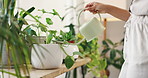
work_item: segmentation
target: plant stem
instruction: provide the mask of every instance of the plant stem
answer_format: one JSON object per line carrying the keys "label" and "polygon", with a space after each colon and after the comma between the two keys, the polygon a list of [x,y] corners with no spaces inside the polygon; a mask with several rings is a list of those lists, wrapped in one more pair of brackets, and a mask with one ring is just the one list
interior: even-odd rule
{"label": "plant stem", "polygon": [[66,55],[67,56],[69,56],[65,50],[64,49],[61,43],[60,46],[60,47],[62,50]]}

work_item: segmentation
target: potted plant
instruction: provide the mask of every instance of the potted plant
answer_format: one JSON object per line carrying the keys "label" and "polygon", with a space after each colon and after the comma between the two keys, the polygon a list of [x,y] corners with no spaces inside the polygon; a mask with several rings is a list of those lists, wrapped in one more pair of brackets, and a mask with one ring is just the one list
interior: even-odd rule
{"label": "potted plant", "polygon": [[[61,35],[54,36],[54,39],[56,40],[53,40],[54,42],[62,44],[61,43],[63,44],[63,47],[67,54],[71,56],[73,55],[73,52],[79,52],[77,45],[75,44],[76,42],[76,38],[72,33],[72,31],[67,32],[63,32],[61,29],[60,34]],[[63,57],[65,60],[66,56],[66,55],[65,52]],[[79,57],[77,56],[79,55],[75,56],[75,59]]]}
{"label": "potted plant", "polygon": [[[28,76],[29,78],[29,72],[30,58],[29,56],[30,52],[30,48],[29,48],[32,44],[34,40],[32,37],[33,36],[28,35],[22,28],[24,24],[28,25],[27,24],[26,20],[24,19],[27,15],[27,13],[31,13],[34,9],[34,7],[31,8],[25,12],[21,13],[22,12],[17,11],[17,13],[14,12],[16,0],[2,0],[2,6],[0,12],[1,12],[0,15],[0,60],[1,58],[0,62],[1,66],[0,72],[9,74],[18,77],[16,78],[20,78],[24,77],[24,78]],[[10,69],[12,66],[12,64],[15,71],[15,73],[12,73],[3,69],[6,67]],[[6,60],[5,61],[5,56],[8,59]],[[21,70],[23,70],[23,73],[21,73]],[[24,74],[23,76],[21,75]],[[2,77],[4,77],[3,75]]]}
{"label": "potted plant", "polygon": [[[105,68],[108,72],[110,70],[107,69],[109,65],[113,65],[114,67],[120,70],[122,66],[123,62],[124,64],[123,54],[123,50],[118,48],[120,47],[119,46],[123,45],[123,40],[122,40],[119,42],[114,43],[109,39],[104,40],[102,41],[103,47],[104,48],[101,53],[101,56],[106,59],[107,63],[107,67]],[[109,73],[108,74],[109,76]]]}
{"label": "potted plant", "polygon": [[[94,39],[89,42],[86,41],[86,40],[82,42],[82,43],[78,45],[80,52],[84,55],[82,56],[89,57],[91,58],[91,62],[86,65],[82,66],[81,69],[82,67],[82,72],[83,78],[85,78],[85,74],[89,71],[93,73],[94,77],[101,77],[102,76],[103,78],[107,78],[106,74],[102,75],[101,74],[100,72],[104,70],[105,70],[106,66],[106,64],[107,64],[105,59],[101,57],[98,48],[99,50],[98,39],[99,38],[96,38]],[[77,35],[79,40],[83,39],[83,36],[80,34]]]}
{"label": "potted plant", "polygon": [[[45,14],[51,14],[55,16],[56,15],[61,19],[62,19],[59,15],[55,10],[54,8],[52,11],[53,12],[48,12],[43,9],[41,10],[37,10],[40,11],[43,13],[40,17],[39,15],[37,16],[31,15],[33,14],[27,13],[27,14],[35,20],[35,24],[30,24],[30,25],[35,27],[36,29],[37,27],[38,32],[34,32],[39,34],[35,35],[37,36],[33,36],[38,42],[39,41],[40,44],[36,44],[36,43],[32,46],[34,46],[32,49],[31,58],[31,62],[33,67],[39,69],[46,69],[57,68],[62,64],[63,54],[61,48],[60,50],[60,45],[56,44],[49,44],[53,38],[53,35],[55,35],[57,31],[55,30],[49,30],[48,27],[49,26],[53,25],[53,22],[51,18],[46,18],[46,24],[42,23],[40,20],[41,17],[42,19],[42,15]],[[46,35],[43,39],[43,36],[40,35],[40,31],[46,33]],[[33,30],[30,26],[27,30],[26,28],[26,32],[30,33],[27,31],[29,30]],[[21,8],[22,12],[26,12],[23,8],[22,10]],[[32,36],[31,34],[30,35]]]}
{"label": "potted plant", "polygon": [[[32,63],[33,67],[40,69],[46,69],[55,68],[59,67],[62,63],[63,57],[63,52],[68,56],[65,59],[65,64],[67,68],[71,68],[71,67],[74,63],[74,61],[73,56],[77,54],[81,55],[79,54],[81,53],[77,52],[73,53],[72,55],[66,52],[68,51],[70,52],[69,48],[71,48],[71,45],[67,47],[63,47],[66,45],[69,45],[69,43],[74,43],[74,41],[73,41],[75,37],[73,36],[71,32],[66,32],[60,31],[60,35],[57,35],[57,31],[56,30],[52,30],[48,29],[48,26],[53,25],[52,19],[50,18],[46,18],[46,22],[48,25],[46,25],[39,21],[39,18],[40,20],[41,16],[33,16],[32,14],[28,13],[28,15],[29,15],[35,20],[37,24],[36,25],[32,24],[33,25],[37,27],[39,31],[40,29],[41,31],[46,33],[46,39],[45,44],[35,44],[34,46],[35,50],[33,49],[32,48],[32,53],[31,57],[32,59]],[[43,9],[42,10],[38,10],[40,11],[44,14],[51,14],[55,16],[55,15],[59,17],[61,20],[62,21],[63,19],[54,8],[52,11],[53,12],[48,12]],[[41,58],[37,58],[38,55]],[[22,9],[22,11],[23,11],[25,12],[26,11]],[[55,42],[57,43],[54,43]]]}

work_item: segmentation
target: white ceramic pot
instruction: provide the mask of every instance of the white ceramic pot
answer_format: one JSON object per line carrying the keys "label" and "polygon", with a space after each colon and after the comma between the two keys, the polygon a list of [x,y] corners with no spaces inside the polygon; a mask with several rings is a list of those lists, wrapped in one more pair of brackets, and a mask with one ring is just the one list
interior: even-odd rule
{"label": "white ceramic pot", "polygon": [[34,68],[41,69],[48,69],[57,68],[62,64],[63,58],[63,53],[59,45],[57,44],[41,44],[39,45],[35,44],[34,46],[35,50],[33,49],[32,48],[31,59],[32,65]]}
{"label": "white ceramic pot", "polygon": [[[78,46],[76,45],[64,45],[64,47],[63,47],[65,51],[66,51],[68,55],[72,56],[73,54],[73,52],[79,52]],[[67,58],[66,57],[65,53],[64,52],[63,59]],[[78,55],[74,55],[74,58],[78,58]]]}

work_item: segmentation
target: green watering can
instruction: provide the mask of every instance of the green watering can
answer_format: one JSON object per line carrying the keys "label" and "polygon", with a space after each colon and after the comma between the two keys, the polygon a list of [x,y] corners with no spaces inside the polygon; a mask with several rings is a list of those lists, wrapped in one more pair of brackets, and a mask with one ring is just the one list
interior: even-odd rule
{"label": "green watering can", "polygon": [[[105,29],[106,28],[102,25],[101,21],[100,23],[101,19],[101,17],[99,13],[100,18],[100,21],[99,20],[95,17],[94,17],[89,21],[80,26],[79,31],[80,31],[80,32],[84,37],[87,41],[88,42],[94,39],[95,38],[96,38],[100,35],[102,35],[102,33]],[[79,19],[82,12],[84,12],[84,10],[82,10],[79,15],[78,17],[78,21],[79,25],[80,25]]]}

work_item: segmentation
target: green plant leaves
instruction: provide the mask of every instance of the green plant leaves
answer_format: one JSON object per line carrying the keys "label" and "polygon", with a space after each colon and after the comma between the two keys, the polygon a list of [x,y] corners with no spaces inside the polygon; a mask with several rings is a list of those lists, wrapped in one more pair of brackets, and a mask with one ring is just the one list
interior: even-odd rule
{"label": "green plant leaves", "polygon": [[61,29],[60,34],[61,35],[55,36],[55,40],[60,41],[66,42],[69,41],[75,41],[76,39],[74,35],[73,35],[71,31],[69,32],[63,32]]}
{"label": "green plant leaves", "polygon": [[105,47],[109,47],[108,43],[104,40],[103,39],[102,43]]}
{"label": "green plant leaves", "polygon": [[46,44],[49,44],[52,40],[54,36],[54,34],[55,36],[57,31],[49,30],[51,31],[47,31],[50,32],[46,39]]}
{"label": "green plant leaves", "polygon": [[41,30],[41,31],[46,32],[47,30],[47,26],[41,23],[40,22],[39,26]]}
{"label": "green plant leaves", "polygon": [[109,44],[114,45],[114,44],[110,39],[106,39],[106,40]]}
{"label": "green plant leaves", "polygon": [[101,55],[105,55],[110,49],[111,48],[107,48],[103,50]]}
{"label": "green plant leaves", "polygon": [[[123,41],[123,39],[119,42],[114,43],[109,39],[105,39],[107,40],[102,41],[103,45],[103,49],[104,48],[101,54],[101,56],[102,56],[107,60],[107,64],[110,65],[112,65],[118,69],[121,69],[121,67],[124,61],[123,56],[123,50],[118,49],[118,47],[122,45]],[[118,57],[115,56],[118,54]],[[109,57],[108,55],[109,53]]]}
{"label": "green plant leaves", "polygon": [[116,50],[112,49],[110,52],[110,59],[112,59],[113,60],[116,56]]}
{"label": "green plant leaves", "polygon": [[84,57],[82,53],[78,52],[73,52],[73,55],[78,55],[82,57]]}
{"label": "green plant leaves", "polygon": [[47,12],[43,9],[39,10],[41,9],[37,10],[40,11],[43,13],[49,13]]}
{"label": "green plant leaves", "polygon": [[72,33],[72,35],[75,35],[75,32],[74,25],[72,24],[69,25],[64,27],[69,27],[69,29]]}
{"label": "green plant leaves", "polygon": [[29,27],[26,27],[23,31],[27,33],[28,35],[33,36],[37,36],[36,32],[28,26]]}
{"label": "green plant leaves", "polygon": [[22,18],[26,17],[28,15],[27,12],[30,13],[34,11],[35,9],[35,7],[31,7],[31,8],[26,11],[26,12],[21,14]]}
{"label": "green plant leaves", "polygon": [[100,62],[100,66],[99,64],[98,67],[100,70],[104,70],[106,68],[107,64],[105,59],[103,59],[98,62]]}
{"label": "green plant leaves", "polygon": [[53,23],[53,22],[50,18],[46,18],[46,22],[48,25],[52,25]]}
{"label": "green plant leaves", "polygon": [[74,58],[71,56],[67,56],[65,59],[65,65],[67,69],[69,69],[73,66],[74,62]]}

